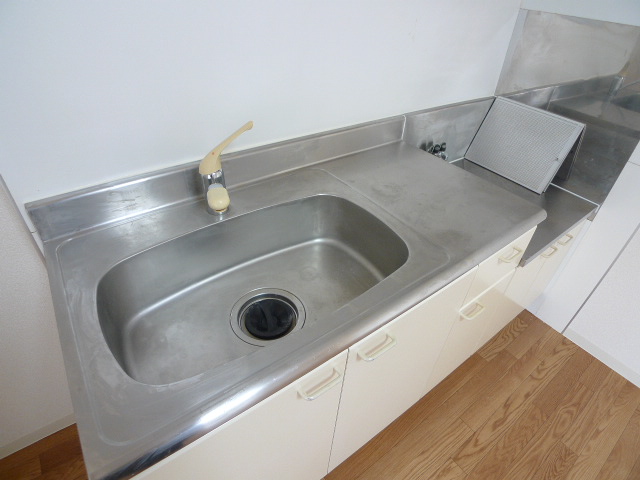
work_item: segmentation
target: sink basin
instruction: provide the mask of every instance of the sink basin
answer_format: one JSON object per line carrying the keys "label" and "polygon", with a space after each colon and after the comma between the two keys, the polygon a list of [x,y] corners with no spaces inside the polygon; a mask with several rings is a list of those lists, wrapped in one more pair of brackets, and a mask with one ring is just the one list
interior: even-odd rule
{"label": "sink basin", "polygon": [[[343,198],[331,195],[315,195],[287,203],[279,204],[220,222],[168,241],[123,260],[107,271],[98,283],[96,298],[100,327],[109,348],[122,369],[137,382],[153,385],[171,384],[194,376],[278,342],[255,336],[242,325],[239,316],[247,312],[254,297],[266,298],[284,305],[295,318],[278,333],[282,338],[293,335],[304,326],[320,322],[400,268],[408,259],[408,248],[401,238],[384,223],[366,210]],[[261,321],[284,322],[281,311],[266,312],[258,305]]]}
{"label": "sink basin", "polygon": [[640,94],[632,94],[612,100],[612,103],[629,110],[640,113]]}
{"label": "sink basin", "polygon": [[[233,185],[230,191],[232,205],[222,219],[206,213],[197,166],[178,167],[41,201],[28,206],[43,241],[63,352],[87,469],[92,478],[129,478],[236,417],[380,328],[477,264],[503,242],[504,233],[519,234],[544,218],[540,209],[442,162],[436,162],[401,141],[327,162]],[[277,149],[254,154],[256,171],[271,171],[281,158]],[[264,335],[261,321],[279,328]],[[250,330],[239,319],[257,320]]]}

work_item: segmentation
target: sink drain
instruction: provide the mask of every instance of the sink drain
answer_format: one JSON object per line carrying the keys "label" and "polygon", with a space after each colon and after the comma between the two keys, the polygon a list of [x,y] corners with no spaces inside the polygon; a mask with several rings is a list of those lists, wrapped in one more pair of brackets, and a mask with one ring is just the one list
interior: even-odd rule
{"label": "sink drain", "polygon": [[291,293],[280,289],[260,289],[249,293],[238,300],[231,311],[230,319],[231,325],[236,335],[244,341],[254,345],[263,346],[276,339],[281,338],[293,331],[302,327],[305,319],[305,312],[301,301]]}
{"label": "sink drain", "polygon": [[253,336],[259,339],[266,340],[270,340],[279,338],[287,334],[295,324],[297,317],[296,309],[287,301],[283,299],[270,296],[256,299],[242,309],[239,320],[240,324],[244,324],[247,331]]}

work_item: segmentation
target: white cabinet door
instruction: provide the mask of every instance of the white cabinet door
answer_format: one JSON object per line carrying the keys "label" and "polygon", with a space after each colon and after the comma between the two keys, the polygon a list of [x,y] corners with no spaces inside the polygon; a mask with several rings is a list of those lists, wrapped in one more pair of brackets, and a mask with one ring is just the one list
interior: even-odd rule
{"label": "white cabinet door", "polygon": [[181,479],[198,480],[202,479],[265,480],[317,480],[326,475],[347,352],[343,352],[295,382],[198,440],[180,450],[166,459],[135,477],[136,480],[172,480]]}
{"label": "white cabinet door", "polygon": [[541,253],[539,256],[524,267],[518,267],[514,276],[506,291],[506,297],[522,310],[529,307],[543,292],[568,254],[570,250],[574,245],[575,240],[586,222],[586,220],[580,223],[561,237],[551,246]]}
{"label": "white cabinet door", "polygon": [[353,346],[349,349],[346,372],[337,420],[329,470],[336,467],[423,396],[431,386],[428,382],[430,373],[444,344],[452,324],[457,317],[457,310],[463,301],[475,274],[475,268]]}
{"label": "white cabinet door", "polygon": [[465,303],[458,313],[441,354],[432,374],[438,382],[442,380],[473,354],[473,353],[499,330],[498,325],[507,323],[510,319],[504,321],[504,293],[514,271],[510,269],[504,276],[478,296]]}
{"label": "white cabinet door", "polygon": [[[538,255],[535,259],[531,260],[526,266],[517,268],[515,273],[507,289],[506,294],[509,299],[515,304],[519,306],[520,310],[523,310],[535,300],[541,291],[537,294],[533,291],[532,287],[546,259],[543,255]],[[547,254],[546,250],[543,254]]]}
{"label": "white cabinet door", "polygon": [[553,246],[547,251],[540,255],[546,259],[531,288],[531,295],[534,300],[544,291],[551,280],[570,251],[574,246],[575,241],[583,227],[586,221],[585,220],[557,240]]}
{"label": "white cabinet door", "polygon": [[485,327],[475,347],[471,353],[473,353],[488,341],[514,318],[522,309],[513,303],[506,297],[505,292],[515,272],[511,272],[506,275],[482,295],[481,300],[486,307],[484,314],[484,318]]}
{"label": "white cabinet door", "polygon": [[536,226],[524,234],[501,249],[490,257],[479,264],[478,271],[467,297],[469,299],[475,298],[492,286],[507,274],[515,270],[521,259],[536,229]]}
{"label": "white cabinet door", "polygon": [[504,247],[484,261],[477,268],[477,272],[465,299],[464,305],[459,311],[442,352],[437,362],[432,375],[437,384],[454,370],[499,330],[498,325],[505,325],[511,318],[504,320],[515,309],[512,302],[506,302],[504,293],[536,229],[534,227]]}

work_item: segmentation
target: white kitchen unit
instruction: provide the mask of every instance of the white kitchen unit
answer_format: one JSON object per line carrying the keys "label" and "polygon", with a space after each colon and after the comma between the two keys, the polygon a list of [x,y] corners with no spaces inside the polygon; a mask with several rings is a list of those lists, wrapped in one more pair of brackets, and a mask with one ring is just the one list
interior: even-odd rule
{"label": "white kitchen unit", "polygon": [[466,302],[460,309],[442,352],[432,373],[431,381],[437,384],[459,366],[511,319],[504,320],[500,313],[501,308],[504,301],[504,293],[513,273],[512,269],[501,279],[476,297]]}
{"label": "white kitchen unit", "polygon": [[432,388],[433,384],[427,382],[431,371],[438,357],[476,273],[476,267],[380,329],[349,348],[346,372],[329,466],[329,471],[341,463],[411,406]]}
{"label": "white kitchen unit", "polygon": [[434,385],[440,382],[513,318],[513,304],[506,300],[504,293],[525,250],[536,228],[534,228],[506,246],[484,261],[479,265],[476,274],[443,348],[430,380]]}
{"label": "white kitchen unit", "polygon": [[541,292],[536,295],[531,288],[535,281],[546,259],[545,255],[547,255],[554,250],[548,248],[525,266],[518,266],[509,284],[505,293],[508,298],[522,310],[526,309],[538,296]]}
{"label": "white kitchen unit", "polygon": [[504,247],[481,263],[480,263],[476,277],[467,296],[468,300],[475,298],[492,286],[508,273],[513,271],[518,265],[535,231],[535,227]]}
{"label": "white kitchen unit", "polygon": [[529,307],[543,292],[572,248],[576,245],[577,239],[587,220],[584,220],[560,237],[557,241],[524,267],[518,267],[506,291],[506,297],[515,304],[515,310],[522,310]]}
{"label": "white kitchen unit", "polygon": [[477,316],[477,320],[484,324],[484,328],[476,340],[476,343],[471,352],[472,354],[493,337],[497,333],[519,313],[521,309],[513,310],[513,304],[509,302],[505,294],[507,288],[515,272],[511,271],[483,293],[483,294],[471,303],[475,304],[467,306],[464,312],[469,312],[470,310],[477,311],[477,305],[479,304],[485,308]]}
{"label": "white kitchen unit", "polygon": [[323,477],[327,471],[347,352],[343,352],[293,383],[201,438],[136,476],[135,480],[172,480],[181,479],[198,480],[211,479],[256,480],[317,480]]}

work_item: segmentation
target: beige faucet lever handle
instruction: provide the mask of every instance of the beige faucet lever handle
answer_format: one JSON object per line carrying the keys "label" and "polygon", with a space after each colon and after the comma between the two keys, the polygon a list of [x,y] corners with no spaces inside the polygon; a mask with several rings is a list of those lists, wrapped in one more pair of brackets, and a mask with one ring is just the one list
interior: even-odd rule
{"label": "beige faucet lever handle", "polygon": [[219,184],[213,184],[208,190],[206,196],[208,205],[210,209],[219,214],[224,213],[228,209],[230,202],[230,198],[228,193],[226,189]]}
{"label": "beige faucet lever handle", "polygon": [[199,173],[202,175],[209,175],[221,169],[220,155],[225,148],[243,133],[253,127],[253,121],[249,121],[217,146],[202,159],[199,168]]}

